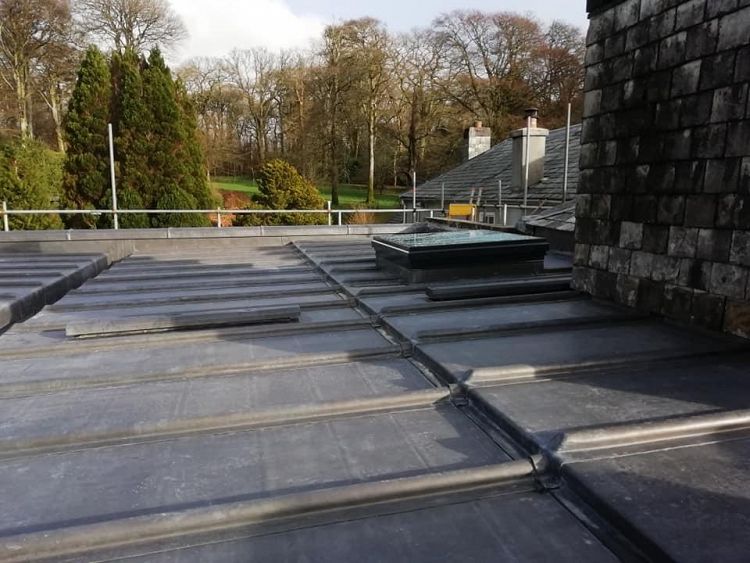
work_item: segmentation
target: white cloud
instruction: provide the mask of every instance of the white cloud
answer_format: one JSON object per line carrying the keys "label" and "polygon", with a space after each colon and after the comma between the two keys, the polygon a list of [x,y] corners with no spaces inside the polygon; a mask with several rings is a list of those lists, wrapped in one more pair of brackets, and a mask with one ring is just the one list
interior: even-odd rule
{"label": "white cloud", "polygon": [[173,8],[183,19],[191,36],[176,51],[175,55],[181,60],[196,57],[224,56],[234,48],[243,49],[260,46],[276,51],[283,49],[308,46],[313,39],[321,36],[325,23],[316,17],[294,14],[284,0],[172,0],[171,4]]}

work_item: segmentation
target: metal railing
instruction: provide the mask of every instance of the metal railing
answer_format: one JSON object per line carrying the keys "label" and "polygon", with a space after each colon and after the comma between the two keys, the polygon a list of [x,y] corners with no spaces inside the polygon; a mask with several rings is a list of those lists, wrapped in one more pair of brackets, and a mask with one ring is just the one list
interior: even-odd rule
{"label": "metal railing", "polygon": [[246,216],[258,215],[326,215],[328,219],[328,225],[332,226],[336,217],[335,223],[340,226],[344,224],[343,219],[345,215],[368,214],[401,214],[403,224],[409,223],[409,215],[414,223],[427,217],[433,218],[438,210],[430,209],[408,209],[404,208],[396,209],[332,209],[329,202],[327,209],[319,210],[253,210],[243,209],[235,210],[218,208],[206,210],[165,209],[153,210],[126,210],[122,209],[96,210],[77,210],[61,209],[39,210],[12,210],[7,208],[7,202],[3,201],[0,212],[3,224],[3,230],[7,232],[11,231],[9,218],[15,216],[36,216],[49,215],[72,216],[98,216],[109,215],[113,216],[114,229],[119,230],[119,217],[125,215],[159,215],[166,214],[189,215],[211,215],[216,217],[216,228],[224,228],[222,217],[232,215]]}

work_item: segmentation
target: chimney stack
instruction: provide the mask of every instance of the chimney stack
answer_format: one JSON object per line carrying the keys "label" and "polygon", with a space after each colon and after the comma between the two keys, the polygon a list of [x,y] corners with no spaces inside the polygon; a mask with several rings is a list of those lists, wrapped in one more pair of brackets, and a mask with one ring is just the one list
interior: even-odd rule
{"label": "chimney stack", "polygon": [[[529,186],[533,186],[539,183],[544,177],[544,169],[546,153],[546,140],[549,134],[549,130],[538,127],[538,109],[531,108],[526,111],[526,120],[525,127],[512,132],[511,137],[513,142],[512,163],[512,186],[517,187],[523,187],[525,182],[527,161],[529,167]],[[526,149],[527,141],[529,146],[529,155],[527,160]]]}
{"label": "chimney stack", "polygon": [[467,129],[465,133],[465,146],[464,161],[470,160],[482,154],[490,149],[492,145],[491,129],[483,126],[482,121],[476,121],[473,126]]}

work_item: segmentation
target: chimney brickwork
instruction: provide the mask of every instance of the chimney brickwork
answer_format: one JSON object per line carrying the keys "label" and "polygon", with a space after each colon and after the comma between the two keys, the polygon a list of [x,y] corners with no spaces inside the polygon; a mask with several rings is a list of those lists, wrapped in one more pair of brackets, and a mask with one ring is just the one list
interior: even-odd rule
{"label": "chimney brickwork", "polygon": [[574,286],[593,295],[678,320],[750,338],[750,0],[588,0],[591,19],[587,42],[584,117],[582,136],[581,173],[578,195]]}
{"label": "chimney brickwork", "polygon": [[492,148],[492,135],[491,128],[484,127],[482,122],[475,122],[474,126],[467,129],[465,135],[465,161],[470,160],[486,152]]}

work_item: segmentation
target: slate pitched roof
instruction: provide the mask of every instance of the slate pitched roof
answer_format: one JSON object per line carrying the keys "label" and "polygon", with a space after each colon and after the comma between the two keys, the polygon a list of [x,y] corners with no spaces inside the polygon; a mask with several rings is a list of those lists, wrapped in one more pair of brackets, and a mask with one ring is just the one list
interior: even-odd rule
{"label": "slate pitched roof", "polygon": [[[417,187],[417,198],[419,202],[432,201],[440,201],[443,183],[445,186],[445,199],[447,203],[456,202],[468,202],[474,189],[477,196],[480,188],[483,192],[482,201],[487,205],[498,205],[498,181],[503,180],[503,203],[521,203],[523,198],[523,187],[511,187],[512,179],[512,139],[506,139],[485,153]],[[545,166],[545,180],[530,187],[528,200],[534,204],[553,204],[562,202],[565,160],[566,128],[550,131],[547,141],[547,152]],[[571,128],[571,142],[569,160],[569,197],[575,197],[579,176],[578,164],[580,153],[581,124]],[[412,192],[408,191],[401,195],[406,199],[412,197]]]}

